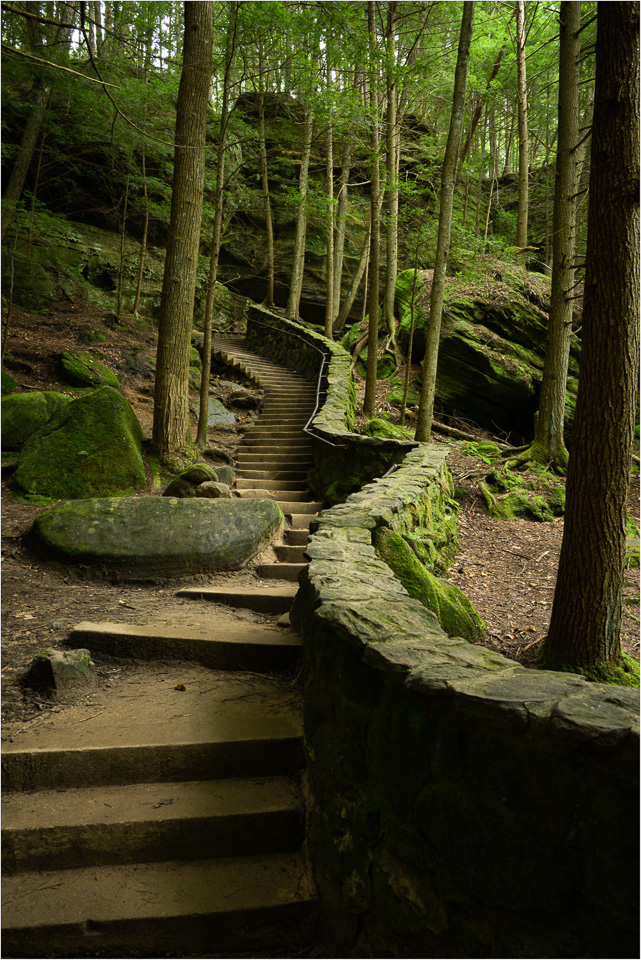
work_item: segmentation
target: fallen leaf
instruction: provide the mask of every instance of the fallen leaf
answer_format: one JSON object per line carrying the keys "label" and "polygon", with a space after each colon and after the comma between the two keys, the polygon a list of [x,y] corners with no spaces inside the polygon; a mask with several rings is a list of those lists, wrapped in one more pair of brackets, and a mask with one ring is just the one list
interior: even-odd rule
{"label": "fallen leaf", "polygon": [[186,691],[186,688],[184,684],[180,683],[176,685],[174,689],[180,691]]}

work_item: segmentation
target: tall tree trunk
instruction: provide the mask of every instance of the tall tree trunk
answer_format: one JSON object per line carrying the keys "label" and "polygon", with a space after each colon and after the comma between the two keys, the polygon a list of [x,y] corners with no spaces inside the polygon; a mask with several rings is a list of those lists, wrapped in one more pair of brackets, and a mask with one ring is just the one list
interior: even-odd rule
{"label": "tall tree trunk", "polygon": [[299,193],[292,270],[290,281],[290,289],[286,312],[288,318],[294,320],[298,319],[305,258],[305,245],[309,172],[309,166],[313,133],[313,115],[311,106],[307,106],[305,114],[304,129],[304,145],[299,178]]}
{"label": "tall tree trunk", "polygon": [[540,402],[532,453],[535,457],[556,462],[564,468],[567,464],[567,452],[564,440],[564,419],[568,363],[572,334],[574,269],[576,217],[576,153],[579,136],[579,97],[581,4],[572,0],[563,0],[560,9],[558,135],[553,221],[554,238],[550,312]]}
{"label": "tall tree trunk", "polygon": [[139,307],[142,287],[143,274],[147,243],[149,219],[149,210],[148,195],[146,175],[146,164],[145,143],[143,139],[142,143],[141,166],[143,185],[143,191],[145,214],[139,264],[136,290],[133,308],[133,314],[137,316]]}
{"label": "tall tree trunk", "polygon": [[477,99],[474,112],[466,139],[463,145],[458,166],[459,176],[461,175],[464,163],[467,157],[476,128],[482,114],[490,87],[499,70],[504,50],[504,46],[502,46],[498,53],[491,72],[486,83],[486,88],[483,94]]}
{"label": "tall tree trunk", "polygon": [[517,73],[517,93],[519,149],[518,203],[516,237],[516,246],[527,247],[528,221],[529,183],[529,148],[525,46],[525,7],[524,0],[516,0],[516,23]]}
{"label": "tall tree trunk", "polygon": [[[33,104],[26,123],[21,141],[2,200],[2,223],[1,240],[4,244],[7,232],[12,222],[18,202],[22,193],[27,175],[39,137],[42,124],[50,99],[53,85],[51,81],[40,78],[34,84]],[[62,10],[60,25],[57,29],[53,49],[68,51],[75,12],[75,5],[69,2]]]}
{"label": "tall tree trunk", "polygon": [[206,446],[207,439],[208,419],[209,381],[211,366],[211,352],[212,330],[217,270],[221,244],[224,200],[225,160],[229,114],[229,95],[231,68],[236,39],[236,30],[238,3],[233,1],[228,7],[229,15],[226,43],[222,101],[221,108],[220,135],[217,150],[215,209],[213,232],[203,330],[203,348],[199,406],[199,416],[196,441],[198,447]]}
{"label": "tall tree trunk", "polygon": [[200,235],[205,169],[205,141],[207,108],[212,70],[213,28],[213,2],[184,2],[185,25],[182,69],[177,103],[176,134],[169,234],[166,254],[159,325],[152,442],[155,452],[164,458],[190,447],[188,373],[190,344]]}
{"label": "tall tree trunk", "polygon": [[263,301],[264,306],[271,308],[274,303],[274,284],[275,262],[273,224],[269,189],[268,166],[265,133],[265,97],[263,71],[263,44],[260,40],[258,45],[259,67],[259,132],[261,167],[261,179],[264,215],[266,228],[267,282],[266,292]]}
{"label": "tall tree trunk", "polygon": [[356,272],[351,282],[351,287],[344,301],[334,325],[334,334],[340,332],[345,324],[348,316],[355,302],[361,282],[365,273],[369,257],[370,247],[370,235],[371,223],[364,243]]}
{"label": "tall tree trunk", "polygon": [[369,99],[371,132],[370,149],[371,153],[370,222],[369,292],[368,296],[369,310],[367,370],[363,411],[368,418],[373,416],[375,407],[377,375],[378,344],[380,227],[378,215],[380,183],[379,158],[379,109],[376,84],[377,76],[375,65],[374,52],[376,48],[376,3],[371,0],[367,0],[370,66],[369,89]]}
{"label": "tall tree trunk", "polygon": [[639,155],[639,10],[637,2],[598,3],[596,72],[588,221],[588,241],[583,318],[581,369],[568,477],[564,533],[550,627],[544,650],[546,666],[583,671],[597,678],[621,661],[620,637],[626,529],[626,507],[639,378],[639,210],[638,195]]}
{"label": "tall tree trunk", "polygon": [[[334,316],[334,182],[333,139],[333,126],[330,112],[327,133],[326,178],[326,199],[327,205],[326,228],[326,304],[324,333],[327,338],[332,339]],[[329,51],[327,49],[327,85],[329,94],[331,82],[331,67]]]}
{"label": "tall tree trunk", "polygon": [[[339,317],[344,257],[344,249],[347,221],[348,199],[348,190],[351,162],[351,141],[347,138],[343,143],[341,157],[341,171],[338,183],[339,184],[336,217],[336,229],[334,249],[334,292],[333,313],[335,318]],[[334,321],[334,330],[339,329],[338,320]]]}
{"label": "tall tree trunk", "polygon": [[415,436],[417,441],[428,442],[431,438],[439,344],[441,327],[446,268],[450,242],[454,186],[464,112],[469,57],[474,15],[474,3],[469,0],[464,1],[455,75],[452,113],[442,173],[437,247],[430,300],[430,313],[422,375],[421,394],[416,432]]}
{"label": "tall tree trunk", "polygon": [[394,314],[395,291],[398,267],[398,176],[397,172],[398,144],[398,87],[395,74],[396,60],[395,40],[396,36],[396,19],[398,4],[395,0],[390,0],[388,7],[387,34],[387,100],[386,157],[387,179],[385,194],[386,225],[385,229],[386,247],[386,278],[384,296],[384,322],[390,336],[393,340],[395,331]]}

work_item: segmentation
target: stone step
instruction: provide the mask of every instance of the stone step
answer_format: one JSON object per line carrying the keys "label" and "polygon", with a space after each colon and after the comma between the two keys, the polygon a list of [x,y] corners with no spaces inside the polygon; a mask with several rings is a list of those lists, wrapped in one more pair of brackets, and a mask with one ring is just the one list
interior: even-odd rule
{"label": "stone step", "polygon": [[253,470],[293,472],[308,472],[309,467],[313,466],[313,458],[305,454],[293,454],[288,457],[282,456],[275,452],[260,454],[239,451],[237,458],[237,470]]}
{"label": "stone step", "polygon": [[4,880],[5,905],[2,912],[4,956],[40,957],[109,956],[178,956],[185,955],[217,956],[231,951],[258,957],[263,951],[289,951],[309,936],[315,893],[301,856],[294,853],[226,860],[178,861],[20,874]]}
{"label": "stone step", "polygon": [[151,782],[291,775],[301,762],[301,718],[293,705],[282,701],[278,688],[270,678],[221,675],[219,680],[209,669],[183,662],[159,668],[142,664],[124,676],[113,690],[100,691],[94,704],[78,703],[23,731],[14,743],[5,739],[2,750],[3,790],[34,790]]}
{"label": "stone step", "polygon": [[308,471],[304,469],[298,471],[281,469],[255,469],[239,468],[237,471],[237,484],[239,479],[251,481],[265,481],[270,480],[284,482],[297,482],[307,484],[307,475]]}
{"label": "stone step", "polygon": [[292,605],[298,588],[294,586],[266,586],[226,588],[201,586],[184,588],[177,592],[176,596],[200,600],[205,600],[229,606],[252,610],[256,612],[270,614],[280,614],[288,612]]}
{"label": "stone step", "polygon": [[[280,508],[285,515],[294,514],[302,515],[307,514],[314,516],[318,514],[323,508],[323,503],[314,501],[306,502],[298,502],[290,500],[286,501],[277,500],[278,504]],[[299,526],[299,524],[293,524],[293,526]]]}
{"label": "stone step", "polygon": [[174,659],[190,660],[212,669],[223,670],[250,670],[256,672],[267,672],[291,669],[300,655],[300,639],[294,631],[263,624],[225,622],[219,628],[213,617],[211,623],[201,627],[169,627],[164,624],[148,624],[139,626],[106,622],[82,622],[73,628],[67,644],[73,648],[85,648],[125,659],[159,660]]}
{"label": "stone step", "polygon": [[[290,509],[291,510],[283,510],[287,521],[290,523],[293,530],[302,531],[308,533],[311,522],[317,514],[311,514],[298,513]],[[298,507],[301,505],[290,505],[294,507]]]}
{"label": "stone step", "polygon": [[308,566],[307,561],[302,562],[288,562],[268,563],[260,564],[257,568],[258,575],[264,579],[268,579],[289,580],[297,583],[300,573]]}
{"label": "stone step", "polygon": [[307,564],[307,560],[304,555],[306,547],[297,545],[287,544],[275,546],[275,550],[279,563],[300,563]]}
{"label": "stone step", "polygon": [[243,499],[272,499],[278,502],[286,498],[289,504],[308,501],[310,495],[308,491],[300,491],[278,488],[269,488],[264,486],[245,489],[237,489],[238,496]]}
{"label": "stone step", "polygon": [[247,438],[243,439],[239,452],[250,452],[255,455],[265,452],[273,455],[282,452],[283,456],[289,456],[290,453],[296,454],[297,453],[311,456],[312,447],[310,440],[302,435],[299,439],[276,440],[259,436]]}
{"label": "stone step", "polygon": [[43,790],[28,794],[5,794],[2,805],[2,855],[3,877],[19,872],[48,869],[54,864],[57,870],[85,867],[168,860],[238,857],[300,850],[303,837],[303,811],[297,787],[291,779],[281,777],[250,780],[189,781],[178,783],[145,783],[60,790]]}
{"label": "stone step", "polygon": [[309,541],[309,531],[301,529],[285,529],[283,536],[285,543],[294,546],[306,546]]}
{"label": "stone step", "polygon": [[263,475],[256,478],[247,478],[238,476],[236,480],[236,489],[239,491],[259,488],[269,490],[279,491],[302,492],[309,495],[308,487],[303,474],[303,479],[286,480],[282,479],[271,479]]}

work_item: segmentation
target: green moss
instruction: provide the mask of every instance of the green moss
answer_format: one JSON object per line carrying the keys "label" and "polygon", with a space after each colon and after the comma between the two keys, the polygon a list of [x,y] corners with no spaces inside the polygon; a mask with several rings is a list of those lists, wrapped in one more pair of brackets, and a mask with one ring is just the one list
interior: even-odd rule
{"label": "green moss", "polygon": [[478,486],[490,515],[502,519],[522,518],[542,522],[548,522],[563,514],[565,507],[565,488],[542,464],[535,464],[530,477],[504,467],[497,467],[488,472],[484,480],[479,482]]}
{"label": "green moss", "polygon": [[437,616],[442,627],[449,635],[475,640],[485,632],[485,625],[474,609],[468,598],[456,587],[434,576],[421,564],[403,537],[384,526],[374,530],[374,544],[380,556],[389,566],[411,596],[419,601]]}
{"label": "green moss", "polygon": [[363,431],[365,435],[373,437],[381,437],[385,439],[410,440],[413,439],[412,431],[406,428],[394,425],[380,418],[374,418],[366,424]]}
{"label": "green moss", "polygon": [[72,402],[70,397],[64,394],[52,391],[40,391],[31,393],[10,394],[2,399],[2,450],[20,450],[26,441],[37,431],[43,427],[52,416]]}
{"label": "green moss", "polygon": [[639,662],[622,652],[620,660],[613,662],[599,662],[589,667],[585,667],[574,665],[547,664],[545,648],[544,644],[539,654],[539,663],[542,667],[579,674],[589,681],[611,685],[637,688],[641,687],[641,668]]}
{"label": "green moss", "polygon": [[108,386],[119,390],[119,383],[115,374],[104,365],[91,356],[75,354],[66,350],[61,356],[61,364],[67,381],[74,386],[83,387],[91,387]]}
{"label": "green moss", "polygon": [[1,375],[1,391],[2,395],[11,394],[17,389],[17,382],[15,378],[2,368]]}

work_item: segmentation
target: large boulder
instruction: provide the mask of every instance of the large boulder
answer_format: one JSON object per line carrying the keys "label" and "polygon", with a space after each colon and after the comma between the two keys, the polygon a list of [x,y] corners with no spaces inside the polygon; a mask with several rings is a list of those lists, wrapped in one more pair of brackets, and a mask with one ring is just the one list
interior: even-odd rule
{"label": "large boulder", "polygon": [[[527,437],[532,437],[534,414],[538,408],[548,326],[547,304],[544,296],[547,280],[541,276],[534,277],[515,265],[509,283],[483,273],[476,282],[464,284],[448,278],[439,352],[436,388],[436,407],[447,414],[460,416],[493,430],[500,429]],[[419,271],[415,291],[413,361],[423,360],[429,313],[430,272]],[[397,341],[402,351],[407,352],[410,330],[413,269],[399,273],[396,290],[396,308],[399,318]],[[570,360],[566,399],[566,427],[571,431],[578,383],[578,341],[574,338]]]}
{"label": "large boulder", "polygon": [[22,447],[14,480],[26,494],[57,499],[76,499],[130,494],[145,485],[146,480],[142,451],[142,429],[129,403],[121,393],[110,387],[103,387],[64,406],[51,416],[43,427],[31,436]]}
{"label": "large boulder", "polygon": [[278,534],[284,521],[279,506],[272,500],[183,499],[160,497],[128,497],[70,501],[58,504],[37,517],[26,537],[27,546],[45,558],[67,564],[82,564],[129,581],[141,581],[167,577],[176,578],[207,572],[239,569]]}
{"label": "large boulder", "polygon": [[63,409],[72,402],[71,398],[61,393],[50,391],[39,391],[31,393],[10,394],[2,398],[2,450],[20,450],[26,441],[35,433],[44,426],[53,415]]}

